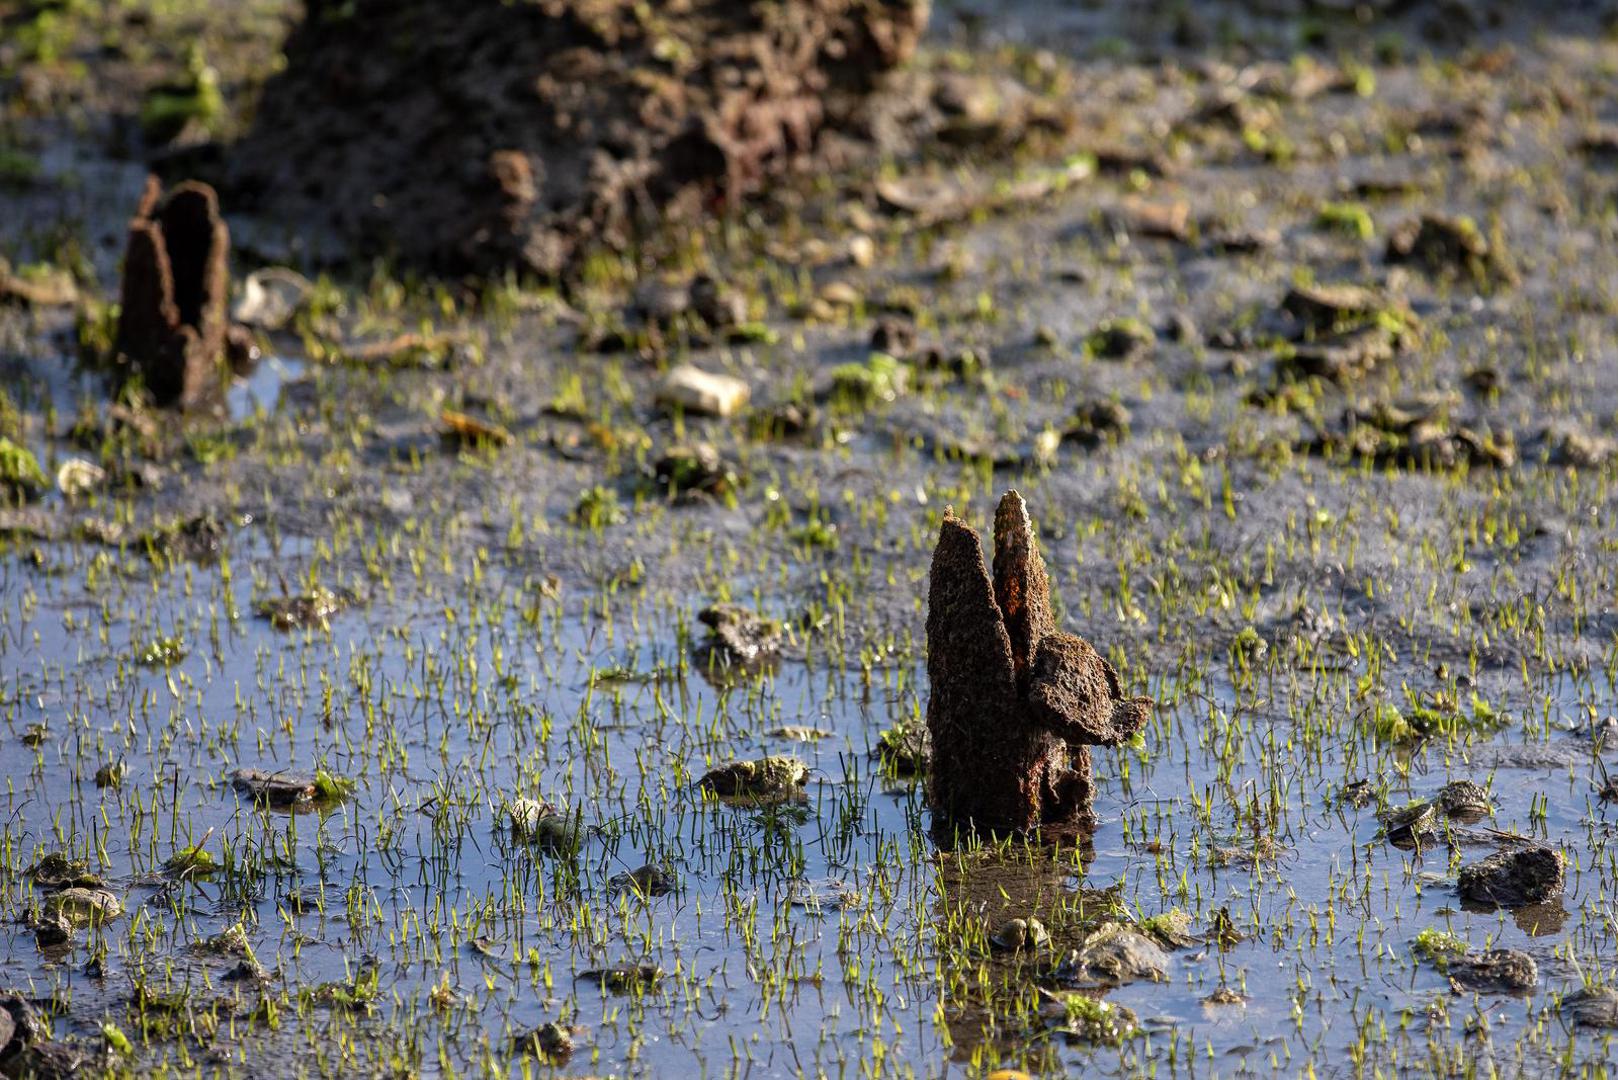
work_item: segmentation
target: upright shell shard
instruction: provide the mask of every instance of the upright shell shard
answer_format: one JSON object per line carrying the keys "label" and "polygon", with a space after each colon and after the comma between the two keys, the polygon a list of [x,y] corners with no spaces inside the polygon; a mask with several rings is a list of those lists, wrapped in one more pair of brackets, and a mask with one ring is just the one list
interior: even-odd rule
{"label": "upright shell shard", "polygon": [[1003,497],[996,514],[994,572],[991,577],[975,532],[947,511],[932,561],[927,627],[930,694],[926,719],[934,748],[928,793],[940,835],[972,830],[993,835],[1026,835],[1042,830],[1088,833],[1096,829],[1089,745],[1118,745],[1143,728],[1153,704],[1150,698],[1124,696],[1116,671],[1087,641],[1055,629],[1047,576],[1024,501],[1014,490]]}

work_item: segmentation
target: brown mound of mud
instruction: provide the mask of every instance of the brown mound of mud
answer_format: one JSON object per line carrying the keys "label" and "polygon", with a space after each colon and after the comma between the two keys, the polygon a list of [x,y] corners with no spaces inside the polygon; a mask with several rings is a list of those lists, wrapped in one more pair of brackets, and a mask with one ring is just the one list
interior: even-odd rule
{"label": "brown mound of mud", "polygon": [[557,275],[593,243],[625,244],[644,223],[692,220],[716,206],[758,192],[773,179],[812,160],[818,132],[838,125],[914,48],[927,19],[928,0],[678,0],[653,5],[627,0],[346,0],[309,0],[307,16],[287,40],[285,70],[267,84],[251,131],[230,152],[224,182],[229,205],[356,254],[384,253],[441,271],[488,271],[513,267]]}

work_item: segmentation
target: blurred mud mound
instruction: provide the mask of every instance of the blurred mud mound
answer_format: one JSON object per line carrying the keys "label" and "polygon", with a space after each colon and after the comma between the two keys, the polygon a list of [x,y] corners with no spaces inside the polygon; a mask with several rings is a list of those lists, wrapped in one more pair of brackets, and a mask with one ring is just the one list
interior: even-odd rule
{"label": "blurred mud mound", "polygon": [[287,41],[287,68],[267,85],[251,132],[231,150],[225,180],[231,206],[324,236],[359,254],[386,253],[442,271],[486,271],[515,267],[556,275],[591,243],[623,244],[645,223],[690,220],[720,204],[758,192],[773,179],[813,161],[819,132],[839,125],[914,48],[927,19],[927,0],[681,0],[652,4],[620,0],[346,0],[310,0],[308,16]]}

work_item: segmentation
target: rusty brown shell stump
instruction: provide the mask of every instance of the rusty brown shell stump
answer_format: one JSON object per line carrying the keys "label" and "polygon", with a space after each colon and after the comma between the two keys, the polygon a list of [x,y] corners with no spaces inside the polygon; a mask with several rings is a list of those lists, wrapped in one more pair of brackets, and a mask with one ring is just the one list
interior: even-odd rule
{"label": "rusty brown shell stump", "polygon": [[214,189],[203,183],[189,182],[177,185],[165,197],[156,178],[150,178],[129,230],[123,273],[116,350],[144,380],[158,405],[194,406],[217,389],[228,334],[229,236]]}
{"label": "rusty brown shell stump", "polygon": [[1146,697],[1124,697],[1115,669],[1086,641],[1056,629],[1050,603],[1048,579],[1023,498],[1013,490],[1002,498],[995,517],[994,574],[991,578],[975,531],[947,511],[932,561],[927,628],[930,695],[927,718],[933,749],[929,794],[939,836],[969,832],[1006,836],[1089,834],[1096,828],[1089,746],[1121,744],[1144,726],[1154,702]]}

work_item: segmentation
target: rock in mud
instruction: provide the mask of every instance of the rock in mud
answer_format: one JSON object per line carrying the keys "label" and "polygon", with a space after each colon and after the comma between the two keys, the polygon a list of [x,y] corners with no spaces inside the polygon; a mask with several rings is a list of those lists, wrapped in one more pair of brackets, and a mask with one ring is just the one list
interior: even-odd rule
{"label": "rock in mud", "polygon": [[1152,938],[1116,923],[1107,923],[1085,937],[1080,947],[1072,952],[1058,967],[1054,976],[1060,984],[1068,986],[1115,986],[1142,980],[1163,981],[1167,976],[1169,957]]}
{"label": "rock in mud", "polygon": [[1125,698],[1114,668],[1085,640],[1056,630],[1044,563],[1022,497],[1013,490],[1002,498],[995,519],[994,575],[991,580],[976,533],[947,511],[932,561],[927,628],[930,695],[926,717],[933,749],[929,798],[941,838],[958,829],[1025,835],[1045,827],[1095,831],[1089,745],[1119,745],[1144,727],[1153,703],[1147,697]]}
{"label": "rock in mud", "polygon": [[728,418],[747,403],[750,393],[747,383],[737,377],[707,372],[692,365],[682,364],[670,370],[657,390],[656,401],[666,408],[677,408],[689,413]]}
{"label": "rock in mud", "polygon": [[698,787],[721,797],[742,800],[776,800],[788,798],[800,792],[808,774],[808,766],[794,758],[783,756],[769,756],[761,759],[736,762],[712,769],[700,779]]}
{"label": "rock in mud", "polygon": [[10,1076],[23,1080],[62,1080],[82,1074],[89,1060],[83,1052],[65,1043],[56,1041],[38,1041],[27,1046],[10,1059],[0,1059],[0,1067]]}
{"label": "rock in mud", "polygon": [[590,969],[579,973],[579,978],[597,982],[609,990],[617,992],[654,989],[665,977],[665,971],[655,963],[621,963],[598,969]]}
{"label": "rock in mud", "polygon": [[317,585],[306,593],[265,599],[258,602],[257,611],[260,617],[267,619],[274,628],[281,631],[290,631],[302,629],[317,629],[324,632],[330,629],[330,618],[342,610],[347,598],[333,591]]}
{"label": "rock in mud", "polygon": [[674,877],[669,871],[658,865],[649,863],[630,871],[614,875],[609,880],[609,885],[614,889],[633,892],[644,897],[656,897],[666,895],[674,891],[675,885]]}
{"label": "rock in mud", "polygon": [[1118,318],[1107,320],[1098,325],[1085,339],[1085,349],[1088,354],[1100,359],[1119,361],[1132,361],[1143,357],[1148,354],[1156,343],[1155,333],[1143,323],[1134,318]]}
{"label": "rock in mud", "polygon": [[1452,989],[1459,992],[1503,994],[1520,994],[1530,992],[1538,983],[1537,964],[1533,958],[1520,950],[1506,949],[1493,949],[1476,952],[1469,952],[1448,962],[1447,971]]}
{"label": "rock in mud", "polygon": [[1399,225],[1389,236],[1387,247],[1388,262],[1415,264],[1434,276],[1467,278],[1478,286],[1515,284],[1517,277],[1511,259],[1497,241],[1491,241],[1471,218],[1426,214]]}
{"label": "rock in mud", "polygon": [[1562,1000],[1562,1010],[1570,1016],[1577,1025],[1586,1027],[1607,1028],[1618,1028],[1618,990],[1611,987],[1583,987]]}
{"label": "rock in mud", "polygon": [[736,202],[812,162],[819,132],[841,126],[886,74],[910,56],[928,16],[925,0],[714,0],[648,5],[629,0],[440,3],[435,0],[315,0],[285,45],[286,67],[265,86],[250,134],[233,149],[226,170],[234,201],[334,242],[452,273],[517,268],[549,276],[564,272],[596,244],[624,247],[657,225],[694,222],[719,202]]}
{"label": "rock in mud", "polygon": [[24,872],[42,889],[60,889],[75,885],[90,887],[101,887],[104,883],[99,877],[91,872],[87,861],[70,858],[61,852],[54,852],[44,856]]}
{"label": "rock in mud", "polygon": [[142,379],[158,405],[193,407],[217,390],[226,347],[229,282],[229,236],[214,189],[197,181],[180,184],[165,196],[157,179],[151,178],[129,229],[121,289],[120,311],[114,349]]}
{"label": "rock in mud", "polygon": [[1590,432],[1570,423],[1563,422],[1547,426],[1541,433],[1540,439],[1547,452],[1548,460],[1553,464],[1579,468],[1600,468],[1618,456],[1618,441],[1608,436]]}
{"label": "rock in mud", "polygon": [[714,446],[707,442],[672,447],[659,457],[652,467],[653,479],[659,489],[675,499],[688,499],[693,496],[708,496],[724,498],[734,493],[740,486],[740,473],[736,466],[725,460]]}
{"label": "rock in mud", "polygon": [[1448,816],[1466,823],[1475,822],[1492,813],[1493,805],[1487,788],[1475,781],[1463,779],[1446,784],[1435,797],[1435,804]]}
{"label": "rock in mud", "polygon": [[925,725],[906,721],[882,731],[872,755],[896,776],[905,777],[924,775],[929,769],[932,753],[929,733]]}
{"label": "rock in mud", "polygon": [[1127,407],[1117,401],[1097,399],[1080,404],[1070,421],[1061,429],[1060,440],[1094,448],[1110,438],[1122,438],[1128,435],[1132,417]]}
{"label": "rock in mud", "polygon": [[515,1051],[529,1054],[548,1064],[564,1064],[573,1055],[574,1041],[569,1028],[555,1022],[547,1022],[534,1029],[515,1036],[512,1044]]}
{"label": "rock in mud", "polygon": [[42,1024],[29,1001],[16,993],[0,994],[0,1066],[12,1059],[28,1045],[38,1039],[43,1031]]}
{"label": "rock in mud", "polygon": [[93,925],[113,919],[122,914],[124,906],[114,893],[103,887],[89,887],[74,885],[49,894],[43,903],[47,917],[59,917],[74,926]]}
{"label": "rock in mud", "polygon": [[249,795],[255,801],[273,808],[288,810],[310,805],[315,801],[317,791],[316,778],[306,774],[283,772],[270,772],[253,768],[240,768],[230,774],[231,786],[238,792]]}
{"label": "rock in mud", "polygon": [[1348,284],[1295,286],[1283,297],[1281,309],[1294,318],[1305,331],[1316,334],[1331,331],[1344,324],[1363,320],[1372,317],[1386,306],[1376,292],[1362,286]]}
{"label": "rock in mud", "polygon": [[1433,802],[1426,800],[1415,800],[1403,806],[1386,810],[1377,815],[1389,843],[1399,847],[1411,847],[1433,834],[1437,823],[1437,807]]}
{"label": "rock in mud", "polygon": [[1031,951],[1046,947],[1050,942],[1049,934],[1044,925],[1039,919],[1031,917],[1025,919],[1019,917],[1006,920],[988,936],[988,941],[993,948],[1005,951]]}
{"label": "rock in mud", "polygon": [[1189,948],[1202,943],[1205,939],[1191,931],[1192,920],[1189,914],[1176,908],[1153,917],[1144,921],[1142,926],[1146,933],[1167,949]]}
{"label": "rock in mud", "polygon": [[1477,863],[1461,868],[1458,880],[1458,891],[1463,900],[1492,907],[1514,908],[1544,902],[1562,895],[1565,878],[1565,861],[1561,853],[1547,846],[1537,845],[1498,852]]}
{"label": "rock in mud", "polygon": [[1317,377],[1340,383],[1348,382],[1362,377],[1391,360],[1408,346],[1405,335],[1391,327],[1375,322],[1329,334],[1317,340],[1297,346],[1287,359],[1286,366],[1302,375]]}
{"label": "rock in mud", "polygon": [[746,667],[757,664],[774,656],[779,650],[782,639],[783,625],[777,620],[765,617],[737,604],[720,603],[699,611],[698,618],[708,629],[708,638],[702,650],[706,657],[723,665]]}

